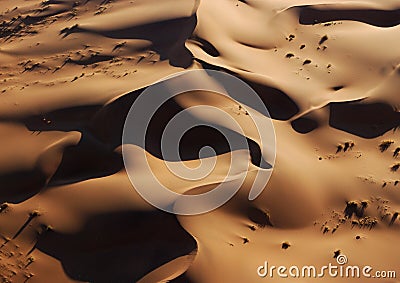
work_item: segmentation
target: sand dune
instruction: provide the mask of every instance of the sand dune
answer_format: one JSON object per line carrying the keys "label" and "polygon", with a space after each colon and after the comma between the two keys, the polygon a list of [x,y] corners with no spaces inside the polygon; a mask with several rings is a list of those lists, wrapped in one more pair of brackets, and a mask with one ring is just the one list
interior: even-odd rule
{"label": "sand dune", "polygon": [[[228,282],[326,282],[400,282],[395,278],[301,278],[259,277],[256,269],[267,261],[272,265],[298,266],[335,264],[339,255],[346,255],[350,265],[372,266],[375,271],[396,271],[399,278],[400,186],[399,164],[400,84],[400,2],[396,0],[379,1],[365,0],[358,1],[300,0],[295,1],[215,0],[77,0],[50,0],[44,1],[2,0],[0,13],[0,282],[141,282],[209,283]],[[157,111],[149,125],[146,143],[123,143],[124,124],[131,107],[148,87],[184,70],[217,70],[240,79],[252,87],[269,112],[270,117],[246,104],[246,97],[225,97],[210,91],[188,91],[169,100]],[[159,210],[144,200],[129,179],[129,170],[134,170],[143,184],[150,183],[150,175],[139,161],[142,154],[146,157],[152,172],[161,183],[172,191],[186,196],[204,193],[244,176],[238,193],[218,209],[199,215],[176,215]],[[233,148],[218,130],[203,125],[193,128],[181,138],[179,160],[163,156],[161,139],[170,120],[184,110],[198,124],[221,125],[233,137],[246,143]],[[181,162],[189,169],[216,161],[214,166],[204,178],[185,180],[170,171]],[[259,121],[272,121],[276,139],[276,160],[269,144],[264,143],[253,117]],[[250,202],[249,195],[259,173],[268,170],[273,174],[260,196]],[[220,110],[232,123],[211,111],[197,111],[192,107],[205,105]],[[200,86],[220,85],[203,74],[203,79],[192,83]],[[131,167],[124,165],[124,150],[136,160]],[[213,148],[212,154],[198,155],[205,145]],[[189,205],[176,199],[175,210]],[[230,169],[234,172],[231,179],[225,178]]]}

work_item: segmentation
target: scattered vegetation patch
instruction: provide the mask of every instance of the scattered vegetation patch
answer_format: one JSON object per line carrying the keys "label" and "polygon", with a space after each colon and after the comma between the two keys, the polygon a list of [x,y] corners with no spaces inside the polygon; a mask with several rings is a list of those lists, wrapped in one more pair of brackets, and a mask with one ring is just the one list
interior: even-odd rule
{"label": "scattered vegetation patch", "polygon": [[332,87],[332,88],[334,91],[338,91],[344,88],[344,86],[334,86],[336,87]]}
{"label": "scattered vegetation patch", "polygon": [[0,205],[0,213],[1,213],[7,210],[9,206],[9,204],[8,203],[4,203]]}
{"label": "scattered vegetation patch", "polygon": [[395,141],[389,140],[385,141],[382,141],[380,145],[379,144],[379,148],[381,152],[385,152],[394,142]]}
{"label": "scattered vegetation patch", "polygon": [[320,45],[324,43],[324,42],[328,40],[328,36],[326,35],[325,35],[320,39],[319,44]]}
{"label": "scattered vegetation patch", "polygon": [[397,163],[391,166],[391,170],[392,172],[396,172],[400,167],[400,163]]}
{"label": "scattered vegetation patch", "polygon": [[393,157],[396,158],[399,156],[400,152],[400,147],[397,147],[393,153]]}

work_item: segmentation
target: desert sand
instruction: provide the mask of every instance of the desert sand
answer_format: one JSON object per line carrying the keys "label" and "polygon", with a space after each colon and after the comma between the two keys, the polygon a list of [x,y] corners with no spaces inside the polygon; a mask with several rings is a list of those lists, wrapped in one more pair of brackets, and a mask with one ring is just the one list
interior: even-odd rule
{"label": "desert sand", "polygon": [[[400,282],[397,278],[299,278],[259,277],[256,269],[266,262],[277,266],[334,264],[338,255],[346,255],[350,265],[372,266],[374,270],[393,271],[400,277],[400,155],[399,127],[400,123],[400,2],[396,0],[375,1],[319,0],[274,1],[270,0],[46,0],[1,0],[0,9],[0,281],[38,283],[54,282],[139,283],[164,282],[186,283],[305,282]],[[149,128],[150,138],[145,148],[132,144],[122,145],[122,131],[126,116],[133,102],[149,86],[166,77],[184,70],[216,69],[241,79],[254,89],[270,112],[276,135],[276,160],[270,180],[262,194],[252,202],[248,198],[249,191],[260,166],[259,160],[267,145],[260,143],[251,127],[246,128],[246,106],[210,92],[183,93],[165,105]],[[174,176],[165,165],[175,160],[164,160],[160,150],[160,136],[169,119],[182,110],[197,105],[208,105],[228,111],[246,130],[243,134],[250,142],[250,151],[240,149],[230,150],[215,130],[200,127],[189,132],[181,144],[183,164],[195,168],[200,162],[198,152],[205,145],[213,146],[216,156],[216,168],[203,179],[189,182]],[[184,194],[193,194],[211,190],[223,182],[228,169],[239,165],[229,163],[233,155],[252,163],[245,168],[246,178],[238,193],[222,207],[204,214],[182,216],[161,211],[143,200],[128,178],[122,155],[124,145],[133,155],[145,152],[151,166],[158,177],[170,190]],[[205,113],[195,113],[200,122],[213,119]]]}

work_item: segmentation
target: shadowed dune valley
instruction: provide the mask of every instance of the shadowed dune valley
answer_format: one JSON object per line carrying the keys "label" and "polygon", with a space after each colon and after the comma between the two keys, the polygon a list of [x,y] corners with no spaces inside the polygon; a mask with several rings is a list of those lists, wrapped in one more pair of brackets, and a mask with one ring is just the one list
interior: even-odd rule
{"label": "shadowed dune valley", "polygon": [[400,0],[394,0],[76,0],[0,0],[0,283],[60,283],[79,282],[102,283],[180,283],[343,282],[400,283]]}

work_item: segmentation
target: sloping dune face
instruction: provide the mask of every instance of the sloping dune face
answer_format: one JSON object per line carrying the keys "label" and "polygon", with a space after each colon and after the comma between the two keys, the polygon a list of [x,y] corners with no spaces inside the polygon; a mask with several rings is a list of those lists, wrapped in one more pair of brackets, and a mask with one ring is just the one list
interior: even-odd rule
{"label": "sloping dune face", "polygon": [[[365,278],[332,276],[287,278],[271,273],[260,275],[268,266],[321,266],[336,264],[345,256],[351,266],[372,266],[370,282],[398,282],[391,271],[400,276],[398,249],[400,226],[400,141],[398,129],[400,122],[400,1],[331,1],[213,0],[46,0],[2,0],[0,6],[0,282],[211,282],[280,282],[289,281],[364,282]],[[125,121],[131,107],[148,87],[167,77],[183,71],[209,69],[235,76],[250,85],[271,115],[264,115],[245,103],[246,97],[224,97],[212,91],[189,91],[175,96],[162,105],[150,121],[145,144],[121,142]],[[176,194],[193,195],[208,192],[232,181],[225,178],[230,170],[244,177],[238,192],[225,204],[212,212],[196,215],[176,215],[157,209],[143,199],[129,178],[127,170],[134,170],[144,184],[149,176],[139,161],[126,169],[122,152],[147,158],[149,167],[160,182]],[[191,129],[179,141],[179,159],[163,155],[161,139],[170,120],[185,109],[202,125]],[[225,125],[226,121],[205,111],[189,110],[197,106],[205,106],[220,110],[235,121],[243,131],[231,131],[234,136],[245,141],[246,146],[232,147],[218,130],[203,124]],[[276,141],[276,160],[269,144],[263,143],[248,116],[273,123]],[[171,171],[171,167],[181,162],[186,168],[195,168],[213,159],[213,168],[202,178],[184,180]],[[260,195],[250,202],[249,194],[258,174],[268,169],[273,174]],[[210,83],[204,71],[204,79],[195,83],[205,86]],[[386,278],[377,278],[375,271],[385,271]],[[203,154],[205,146],[214,150]]]}

